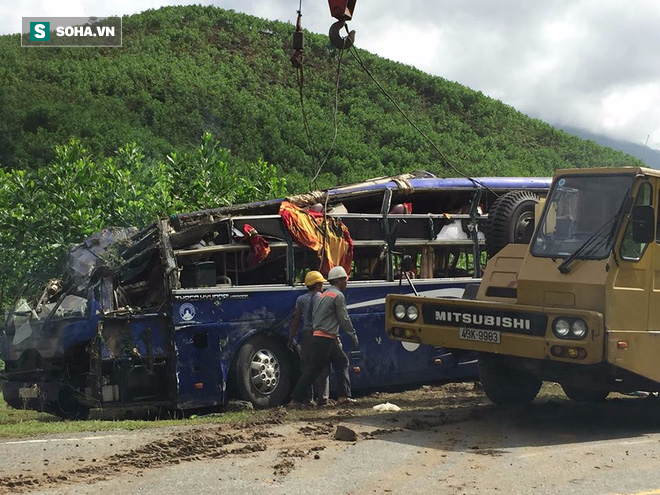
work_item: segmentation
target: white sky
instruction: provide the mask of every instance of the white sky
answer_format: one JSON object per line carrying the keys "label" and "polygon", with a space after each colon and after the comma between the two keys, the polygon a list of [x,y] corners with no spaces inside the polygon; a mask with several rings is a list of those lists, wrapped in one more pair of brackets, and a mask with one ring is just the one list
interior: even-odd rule
{"label": "white sky", "polygon": [[[556,0],[543,2],[524,0],[358,0],[350,27],[357,31],[356,45],[381,56],[412,65],[426,72],[458,82],[502,101],[527,114],[554,124],[580,128],[617,139],[639,143],[660,149],[660,58],[655,52],[660,46],[660,0]],[[91,16],[126,15],[165,5],[196,3],[209,4],[269,19],[294,22],[300,0],[198,0],[193,2],[154,0],[2,0],[0,7],[0,34],[19,33],[22,16]],[[326,0],[303,0],[303,28],[325,34],[332,22]]]}

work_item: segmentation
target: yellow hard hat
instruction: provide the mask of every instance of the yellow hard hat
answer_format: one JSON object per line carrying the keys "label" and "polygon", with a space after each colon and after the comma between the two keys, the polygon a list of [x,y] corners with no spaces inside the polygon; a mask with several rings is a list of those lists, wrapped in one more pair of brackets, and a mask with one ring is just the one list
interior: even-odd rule
{"label": "yellow hard hat", "polygon": [[327,282],[323,275],[318,271],[311,271],[306,274],[304,282],[306,287],[310,287],[318,283],[323,283]]}

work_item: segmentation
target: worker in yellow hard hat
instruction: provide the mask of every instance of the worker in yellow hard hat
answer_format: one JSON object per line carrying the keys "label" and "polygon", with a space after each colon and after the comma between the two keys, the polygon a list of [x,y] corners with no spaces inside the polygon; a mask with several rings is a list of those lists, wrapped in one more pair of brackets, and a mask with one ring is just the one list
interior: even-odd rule
{"label": "worker in yellow hard hat", "polygon": [[335,372],[338,397],[337,403],[341,405],[349,405],[355,402],[351,395],[351,389],[349,371],[349,361],[339,340],[340,329],[350,337],[356,350],[359,346],[359,340],[348,313],[345,297],[343,293],[347,289],[348,276],[344,266],[335,266],[329,270],[327,278],[331,285],[327,290],[316,297],[313,309],[313,329],[309,361],[309,366],[305,366],[302,374],[296,386],[292,392],[292,398],[288,406],[295,408],[304,405],[306,391],[323,369],[331,363]]}
{"label": "worker in yellow hard hat", "polygon": [[[288,337],[288,345],[289,349],[293,349],[294,340],[298,332],[300,324],[301,318],[303,323],[302,327],[301,342],[301,363],[303,370],[307,366],[310,357],[310,353],[313,330],[312,325],[312,320],[313,304],[315,300],[323,290],[323,284],[327,281],[319,271],[309,271],[305,277],[304,283],[308,290],[308,292],[298,297],[296,301],[294,313]],[[329,374],[330,368],[328,364],[322,371],[314,382],[312,387],[313,397],[320,406],[327,404],[329,399]]]}

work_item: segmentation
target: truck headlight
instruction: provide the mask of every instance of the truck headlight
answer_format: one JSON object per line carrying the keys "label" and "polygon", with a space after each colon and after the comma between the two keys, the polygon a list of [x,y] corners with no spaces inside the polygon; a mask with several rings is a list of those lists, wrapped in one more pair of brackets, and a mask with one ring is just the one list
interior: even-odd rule
{"label": "truck headlight", "polygon": [[413,322],[417,320],[419,316],[419,311],[416,305],[409,305],[406,311],[406,316],[408,320],[408,321]]}
{"label": "truck headlight", "polygon": [[565,338],[569,333],[571,329],[570,322],[565,318],[557,318],[553,323],[553,330],[556,335],[561,338]]}
{"label": "truck headlight", "polygon": [[588,334],[588,327],[585,321],[579,318],[563,317],[557,317],[553,323],[553,331],[556,336],[563,339],[570,339],[575,340],[582,339]]}
{"label": "truck headlight", "polygon": [[584,338],[587,333],[587,326],[584,321],[580,319],[576,319],[571,326],[571,331],[574,337],[580,339]]}
{"label": "truck headlight", "polygon": [[393,312],[394,318],[402,322],[405,318],[407,313],[406,307],[405,305],[401,303],[396,303],[393,308]]}

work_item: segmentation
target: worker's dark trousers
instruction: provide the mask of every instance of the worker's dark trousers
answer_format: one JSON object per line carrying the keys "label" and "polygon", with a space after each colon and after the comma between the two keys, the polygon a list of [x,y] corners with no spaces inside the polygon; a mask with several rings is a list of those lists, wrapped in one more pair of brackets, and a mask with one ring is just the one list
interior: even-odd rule
{"label": "worker's dark trousers", "polygon": [[309,389],[325,367],[331,362],[334,369],[336,377],[338,397],[351,397],[350,385],[350,381],[348,368],[349,362],[348,358],[340,346],[338,340],[325,337],[313,336],[312,339],[309,360],[298,383],[292,393],[292,398],[298,402],[304,403],[308,397]]}
{"label": "worker's dark trousers", "polygon": [[[330,364],[328,363],[322,370],[319,375],[313,383],[313,398],[317,400],[320,403],[326,403],[329,397],[329,382]],[[312,358],[312,343],[314,338],[311,331],[303,331],[301,341],[301,349],[302,373],[307,368],[311,358]]]}

